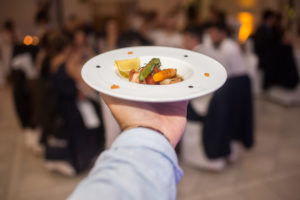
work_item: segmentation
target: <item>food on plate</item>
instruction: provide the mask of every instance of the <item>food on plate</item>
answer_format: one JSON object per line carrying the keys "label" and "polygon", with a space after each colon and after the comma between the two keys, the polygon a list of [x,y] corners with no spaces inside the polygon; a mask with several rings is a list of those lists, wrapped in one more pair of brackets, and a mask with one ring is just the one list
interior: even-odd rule
{"label": "food on plate", "polygon": [[177,70],[175,69],[165,69],[163,70],[158,72],[153,75],[153,79],[155,82],[159,82],[169,78],[175,77],[177,72]]}
{"label": "food on plate", "polygon": [[115,60],[115,64],[118,69],[119,73],[123,76],[127,78],[129,77],[129,74],[131,70],[138,70],[140,66],[140,60],[139,58],[135,58],[133,59],[119,60]]}
{"label": "food on plate", "polygon": [[111,89],[119,89],[121,87],[119,85],[113,84],[112,86],[111,84]]}
{"label": "food on plate", "polygon": [[[161,69],[161,63],[159,58],[152,58],[145,66],[141,67],[136,67],[136,65],[132,66],[123,66],[123,64],[128,65],[126,64],[130,65],[132,61],[130,62],[126,62],[126,60],[121,60],[122,62],[121,69],[123,73],[121,73],[120,69],[120,65],[116,67],[118,68],[121,75],[129,79],[130,82],[138,83],[143,84],[148,84],[163,85],[177,83],[183,81],[183,78],[177,74],[177,70],[173,68]],[[120,60],[115,62],[116,64],[120,64]],[[124,69],[126,69],[126,75],[124,75]],[[128,74],[127,73],[130,68],[130,70]]]}
{"label": "food on plate", "polygon": [[155,67],[158,71],[161,65],[160,60],[158,58],[154,58],[152,59],[151,59],[149,63],[145,66],[140,69],[139,72],[139,81],[144,81],[152,72],[156,72],[154,70]]}
{"label": "food on plate", "polygon": [[208,73],[204,73],[204,76],[209,77],[211,75]]}

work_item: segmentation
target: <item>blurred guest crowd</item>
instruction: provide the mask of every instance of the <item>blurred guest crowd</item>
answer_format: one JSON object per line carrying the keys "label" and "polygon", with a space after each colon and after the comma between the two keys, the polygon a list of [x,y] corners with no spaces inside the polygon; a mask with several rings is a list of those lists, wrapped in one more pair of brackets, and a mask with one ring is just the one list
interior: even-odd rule
{"label": "blurred guest crowd", "polygon": [[[20,37],[20,32],[12,20],[7,20],[1,28],[0,43],[0,86],[3,87],[7,82],[11,81],[16,112],[21,125],[24,130],[25,143],[27,147],[44,158],[46,168],[51,171],[57,171],[67,176],[73,176],[90,168],[95,158],[112,142],[107,139],[118,132],[118,128],[111,130],[112,118],[99,98],[99,94],[90,88],[83,80],[80,73],[84,63],[95,55],[118,48],[131,46],[152,45],[184,48],[204,54],[213,58],[224,66],[228,74],[228,79],[222,88],[213,94],[191,101],[188,108],[188,124],[186,133],[178,150],[184,161],[192,165],[211,170],[220,171],[226,167],[228,163],[236,162],[238,158],[238,149],[240,144],[247,148],[253,147],[254,141],[253,96],[251,78],[251,67],[257,65],[263,74],[263,80],[262,89],[267,90],[273,86],[280,86],[289,89],[293,89],[297,87],[299,80],[296,62],[293,56],[293,46],[290,38],[286,37],[280,14],[267,9],[262,16],[262,23],[241,48],[237,36],[237,30],[227,18],[226,13],[212,6],[208,20],[200,21],[194,16],[193,10],[186,10],[178,8],[161,16],[154,11],[132,13],[120,22],[119,18],[109,17],[102,19],[97,28],[93,23],[84,21],[77,15],[70,15],[62,27],[51,27],[51,21],[47,14],[47,10],[40,9],[35,18],[36,28],[35,36]],[[201,129],[195,129],[195,125],[201,124]],[[249,54],[251,61],[244,56]]]}

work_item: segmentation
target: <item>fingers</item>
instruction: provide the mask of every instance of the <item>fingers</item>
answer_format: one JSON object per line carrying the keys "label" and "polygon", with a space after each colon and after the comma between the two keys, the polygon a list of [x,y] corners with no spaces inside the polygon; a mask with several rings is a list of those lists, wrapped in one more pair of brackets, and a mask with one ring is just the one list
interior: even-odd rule
{"label": "fingers", "polygon": [[[119,103],[127,103],[129,102],[137,104],[135,105],[142,104],[149,104],[145,102],[145,103],[130,101],[124,100],[117,98],[101,93],[100,94],[101,98],[103,99],[106,104]],[[148,103],[158,107],[161,106],[163,107],[164,105],[169,106],[176,106],[182,108],[186,108],[189,102],[190,101],[187,100],[183,101],[176,102],[164,103]]]}
{"label": "fingers", "polygon": [[181,101],[179,102],[161,103],[154,103],[152,104],[152,108],[158,112],[159,114],[171,116],[171,115],[176,116],[181,116],[186,117],[188,101]]}
{"label": "fingers", "polygon": [[100,92],[100,96],[107,105],[110,104],[111,100],[111,97],[105,94],[101,93]]}
{"label": "fingers", "polygon": [[101,97],[108,106],[112,105],[113,104],[121,104],[123,100],[117,98],[101,93],[100,95]]}
{"label": "fingers", "polygon": [[105,94],[100,94],[101,97],[108,106],[113,105],[123,105],[135,107],[146,107],[144,106],[148,104],[149,103],[138,102],[126,100],[118,98],[113,97]]}
{"label": "fingers", "polygon": [[157,113],[164,115],[167,115],[186,116],[188,101],[171,102],[167,103],[156,103],[138,102],[130,101],[117,98],[104,94],[100,94],[101,97],[107,105],[111,108],[112,105],[121,105],[136,108],[136,112],[143,112],[146,110],[150,110]]}

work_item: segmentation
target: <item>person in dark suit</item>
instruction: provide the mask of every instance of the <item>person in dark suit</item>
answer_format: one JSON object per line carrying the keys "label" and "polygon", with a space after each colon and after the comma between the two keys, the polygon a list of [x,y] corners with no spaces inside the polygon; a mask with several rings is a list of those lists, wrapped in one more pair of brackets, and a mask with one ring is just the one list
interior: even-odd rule
{"label": "person in dark suit", "polygon": [[258,56],[259,60],[259,66],[263,73],[263,89],[267,90],[273,86],[280,86],[285,88],[292,89],[296,87],[299,81],[299,78],[293,54],[292,46],[288,44],[286,39],[284,37],[284,31],[279,27],[277,22],[279,18],[278,18],[274,12],[270,10],[266,10],[263,14],[263,20],[253,37],[254,39],[254,46],[255,52]]}

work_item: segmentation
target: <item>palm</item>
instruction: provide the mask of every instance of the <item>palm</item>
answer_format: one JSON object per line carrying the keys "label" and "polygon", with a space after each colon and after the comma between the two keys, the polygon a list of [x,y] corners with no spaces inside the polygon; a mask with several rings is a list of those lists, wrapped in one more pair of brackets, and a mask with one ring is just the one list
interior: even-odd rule
{"label": "palm", "polygon": [[121,129],[123,130],[139,126],[151,128],[159,131],[163,133],[170,141],[173,146],[177,144],[180,139],[185,127],[186,123],[186,112],[187,102],[159,103],[146,103],[130,101],[123,100],[103,95],[102,94],[102,97],[109,107],[119,124]]}

